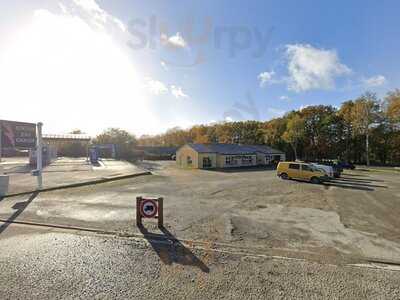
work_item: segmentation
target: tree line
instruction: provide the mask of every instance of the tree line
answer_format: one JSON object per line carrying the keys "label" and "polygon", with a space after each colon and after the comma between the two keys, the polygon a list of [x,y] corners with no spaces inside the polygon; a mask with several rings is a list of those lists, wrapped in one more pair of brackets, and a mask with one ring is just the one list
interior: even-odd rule
{"label": "tree line", "polygon": [[264,144],[284,151],[289,159],[317,160],[322,159],[340,159],[356,163],[375,164],[400,164],[400,90],[396,89],[387,93],[383,99],[379,99],[375,93],[367,92],[356,99],[343,102],[339,109],[329,105],[315,105],[292,111],[282,117],[263,122],[257,121],[224,122],[212,124],[194,126],[189,129],[173,128],[162,134],[151,136],[142,136],[137,140],[137,144],[145,146],[180,146],[186,143],[229,143],[252,144]]}

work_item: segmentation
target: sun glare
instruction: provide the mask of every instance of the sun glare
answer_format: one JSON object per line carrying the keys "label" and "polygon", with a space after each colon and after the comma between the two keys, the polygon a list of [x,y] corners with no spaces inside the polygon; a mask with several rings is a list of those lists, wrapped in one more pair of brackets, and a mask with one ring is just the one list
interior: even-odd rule
{"label": "sun glare", "polygon": [[44,129],[49,128],[58,132],[72,129],[78,126],[89,133],[94,134],[107,127],[112,126],[126,128],[135,133],[157,131],[158,124],[148,108],[146,95],[143,91],[143,85],[134,65],[109,35],[92,28],[82,19],[69,15],[57,15],[45,10],[36,10],[31,23],[14,34],[0,53],[0,100],[4,101],[8,117],[26,121],[39,121],[46,120]]}

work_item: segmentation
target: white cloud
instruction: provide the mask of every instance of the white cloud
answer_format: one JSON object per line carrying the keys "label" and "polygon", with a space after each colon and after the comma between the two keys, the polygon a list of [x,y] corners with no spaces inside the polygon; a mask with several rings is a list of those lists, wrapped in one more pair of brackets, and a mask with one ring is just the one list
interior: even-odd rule
{"label": "white cloud", "polygon": [[335,50],[331,50],[319,49],[307,44],[293,44],[286,46],[286,56],[288,60],[288,70],[289,74],[288,85],[289,90],[293,90],[297,92],[305,91],[315,89],[330,89],[335,87],[335,80],[337,77],[351,73],[351,69],[341,63]]}
{"label": "white cloud", "polygon": [[263,72],[258,75],[257,79],[261,82],[259,83],[260,87],[264,87],[265,85],[269,83],[273,83],[273,77],[275,74],[275,72],[273,71],[269,72]]}
{"label": "white cloud", "polygon": [[65,5],[61,3],[58,3],[59,6],[61,10],[65,15],[66,13],[67,15],[68,11]]}
{"label": "white cloud", "polygon": [[384,85],[387,81],[385,77],[382,75],[378,75],[365,79],[363,79],[363,84],[367,87],[376,87]]}
{"label": "white cloud", "polygon": [[163,82],[153,79],[149,77],[146,77],[145,80],[146,81],[145,86],[149,92],[155,95],[157,95],[164,94],[168,92],[168,88]]}
{"label": "white cloud", "polygon": [[189,96],[183,92],[182,88],[178,86],[172,85],[171,84],[170,89],[171,93],[174,97],[178,99],[181,98],[188,98]]}
{"label": "white cloud", "polygon": [[166,63],[163,61],[160,62],[160,63],[163,69],[167,71],[168,71],[168,67]]}
{"label": "white cloud", "polygon": [[165,45],[174,48],[187,48],[187,43],[178,31],[176,34],[169,37],[165,34],[161,34],[161,42]]}
{"label": "white cloud", "polygon": [[[126,33],[126,27],[122,21],[104,10],[99,6],[95,0],[72,0],[76,7],[79,8],[79,12],[84,19],[88,21],[93,25],[99,28],[103,29],[107,26],[111,25],[115,26],[122,31]],[[62,4],[60,6],[65,13],[68,9]],[[75,11],[75,7],[72,7],[72,10]]]}
{"label": "white cloud", "polygon": [[169,93],[173,96],[178,99],[183,98],[189,98],[189,97],[183,90],[180,86],[172,85],[168,86],[168,85],[158,80],[148,77],[146,77],[144,86],[151,94],[156,95],[160,95]]}
{"label": "white cloud", "polygon": [[280,99],[281,100],[289,102],[292,100],[287,96],[281,96]]}
{"label": "white cloud", "polygon": [[232,117],[228,116],[226,118],[225,116],[225,121],[228,122],[233,122],[234,121]]}

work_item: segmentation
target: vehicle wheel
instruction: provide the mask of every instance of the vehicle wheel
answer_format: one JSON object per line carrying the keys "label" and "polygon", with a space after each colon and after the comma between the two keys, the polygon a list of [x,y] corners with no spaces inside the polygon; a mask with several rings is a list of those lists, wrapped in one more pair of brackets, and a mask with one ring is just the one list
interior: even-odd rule
{"label": "vehicle wheel", "polygon": [[289,177],[286,173],[282,173],[280,176],[281,178],[285,180],[289,179]]}
{"label": "vehicle wheel", "polygon": [[319,184],[320,182],[320,180],[316,177],[312,177],[311,179],[311,183],[315,184]]}

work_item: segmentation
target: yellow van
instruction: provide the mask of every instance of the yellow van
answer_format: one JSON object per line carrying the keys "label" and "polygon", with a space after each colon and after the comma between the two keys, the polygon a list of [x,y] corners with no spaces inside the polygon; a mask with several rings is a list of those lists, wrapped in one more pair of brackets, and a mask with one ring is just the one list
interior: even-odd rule
{"label": "yellow van", "polygon": [[308,181],[312,183],[320,183],[327,180],[327,177],[325,173],[319,170],[313,166],[309,164],[300,162],[279,162],[277,169],[277,174],[280,178],[285,179],[296,179]]}

